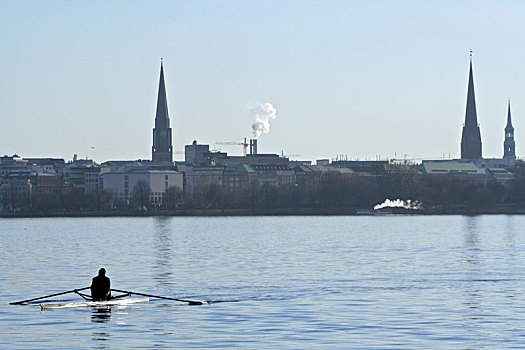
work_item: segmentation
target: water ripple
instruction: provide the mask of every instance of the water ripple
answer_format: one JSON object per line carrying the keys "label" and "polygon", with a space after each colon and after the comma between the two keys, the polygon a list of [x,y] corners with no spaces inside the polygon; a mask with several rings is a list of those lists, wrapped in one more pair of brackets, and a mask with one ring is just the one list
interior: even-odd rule
{"label": "water ripple", "polygon": [[[0,266],[0,339],[4,348],[30,349],[41,348],[80,348],[93,349],[126,348],[201,348],[282,349],[326,348],[385,349],[427,348],[448,349],[520,348],[525,340],[523,331],[524,295],[522,288],[525,276],[520,264],[525,256],[525,236],[520,233],[525,217],[484,216],[400,217],[381,218],[345,217],[137,218],[2,219]],[[193,306],[161,300],[109,309],[40,311],[38,305],[13,306],[9,302],[86,286],[100,266],[105,266],[115,288],[192,300],[210,300],[211,305]]]}

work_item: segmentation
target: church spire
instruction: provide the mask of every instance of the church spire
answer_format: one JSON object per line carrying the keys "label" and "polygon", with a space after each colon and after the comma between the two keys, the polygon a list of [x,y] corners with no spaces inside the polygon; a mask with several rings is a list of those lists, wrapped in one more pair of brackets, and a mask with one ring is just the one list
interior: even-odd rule
{"label": "church spire", "polygon": [[509,98],[508,103],[508,107],[507,120],[507,124],[505,130],[511,130],[513,131],[514,129],[512,125],[511,117],[510,100]]}
{"label": "church spire", "polygon": [[503,159],[508,160],[516,160],[515,151],[514,129],[511,121],[510,98],[508,102],[507,123],[505,129],[504,152]]}
{"label": "church spire", "polygon": [[482,158],[482,152],[480,131],[477,119],[473,76],[472,61],[472,50],[470,56],[470,61],[469,76],[466,107],[465,118],[465,122],[463,128],[461,144],[461,159],[478,159]]}
{"label": "church spire", "polygon": [[167,101],[165,85],[164,76],[163,65],[163,61],[161,57],[161,66],[159,84],[157,104],[155,123],[155,127],[159,127],[157,123],[169,127],[169,119]]}
{"label": "church spire", "polygon": [[170,127],[170,123],[168,111],[167,98],[165,84],[162,57],[161,60],[161,64],[159,84],[155,122],[155,126],[153,132],[152,161],[172,161],[172,130]]}

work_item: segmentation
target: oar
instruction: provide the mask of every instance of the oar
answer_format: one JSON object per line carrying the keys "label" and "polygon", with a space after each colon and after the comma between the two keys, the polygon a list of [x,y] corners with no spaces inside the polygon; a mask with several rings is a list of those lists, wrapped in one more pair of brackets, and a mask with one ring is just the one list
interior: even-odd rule
{"label": "oar", "polygon": [[75,293],[82,290],[88,289],[91,287],[83,287],[85,288],[76,289],[63,292],[49,295],[44,296],[26,300],[24,300],[16,302],[12,302],[9,304],[13,305],[17,305],[27,303],[29,302],[56,296],[62,295],[70,293]]}
{"label": "oar", "polygon": [[93,300],[91,296],[83,293],[78,292],[80,291],[75,291],[76,294],[80,295],[83,299],[87,301],[91,301]]}
{"label": "oar", "polygon": [[111,296],[110,300],[118,299],[126,297],[132,295],[129,293],[125,293],[127,294],[123,294],[118,296]]}
{"label": "oar", "polygon": [[208,304],[208,302],[194,301],[181,299],[166,297],[136,292],[120,290],[116,289],[111,289],[111,291],[115,291],[116,292],[133,294],[143,296],[155,298],[170,300],[188,303],[190,305],[203,305]]}

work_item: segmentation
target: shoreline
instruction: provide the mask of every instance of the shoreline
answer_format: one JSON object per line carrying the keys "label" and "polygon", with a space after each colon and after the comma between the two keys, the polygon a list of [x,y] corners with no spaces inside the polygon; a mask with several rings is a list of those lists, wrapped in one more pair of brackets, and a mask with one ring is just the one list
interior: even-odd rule
{"label": "shoreline", "polygon": [[[0,213],[0,218],[40,218],[47,217],[51,218],[56,217],[193,217],[218,217],[222,216],[226,217],[245,216],[382,216],[403,215],[410,216],[447,215],[525,215],[525,207],[513,205],[500,205],[486,208],[474,208],[465,206],[451,207],[437,207],[429,209],[416,210],[400,208],[386,208],[382,209],[382,213],[376,213],[372,210],[360,208],[289,208],[267,209],[188,209],[166,210],[156,210],[143,212],[137,211],[74,211],[68,212],[64,211],[50,212],[6,212]],[[364,210],[368,213],[357,213]]]}

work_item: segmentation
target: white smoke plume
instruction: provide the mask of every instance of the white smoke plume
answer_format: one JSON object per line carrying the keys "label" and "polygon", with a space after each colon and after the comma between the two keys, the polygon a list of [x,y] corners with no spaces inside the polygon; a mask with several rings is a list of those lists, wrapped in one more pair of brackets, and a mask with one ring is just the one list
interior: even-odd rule
{"label": "white smoke plume", "polygon": [[400,199],[393,200],[387,199],[382,203],[374,206],[374,210],[377,210],[388,207],[398,207],[408,209],[417,210],[422,209],[422,203],[418,201],[412,201],[410,200],[404,201]]}
{"label": "white smoke plume", "polygon": [[274,120],[276,117],[276,110],[271,103],[266,102],[255,107],[250,109],[250,113],[254,120],[252,127],[253,133],[255,138],[258,138],[261,134],[265,134],[269,133],[270,129],[270,120]]}

